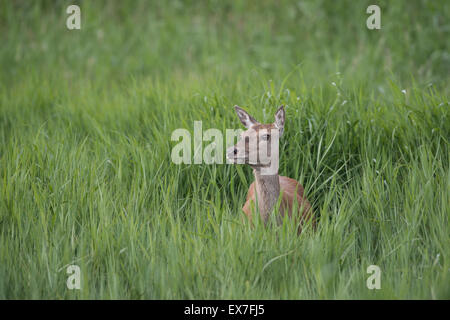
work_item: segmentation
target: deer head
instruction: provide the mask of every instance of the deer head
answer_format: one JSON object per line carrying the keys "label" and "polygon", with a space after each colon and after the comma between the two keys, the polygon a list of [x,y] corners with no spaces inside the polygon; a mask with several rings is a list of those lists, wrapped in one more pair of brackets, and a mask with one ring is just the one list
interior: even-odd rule
{"label": "deer head", "polygon": [[275,174],[278,170],[278,151],[279,139],[283,133],[285,120],[285,111],[282,105],[275,114],[275,121],[270,124],[262,124],[257,121],[250,115],[240,107],[235,106],[236,112],[241,122],[248,129],[241,133],[240,138],[237,144],[227,149],[227,157],[230,163],[249,164],[255,169],[264,169],[269,174]]}

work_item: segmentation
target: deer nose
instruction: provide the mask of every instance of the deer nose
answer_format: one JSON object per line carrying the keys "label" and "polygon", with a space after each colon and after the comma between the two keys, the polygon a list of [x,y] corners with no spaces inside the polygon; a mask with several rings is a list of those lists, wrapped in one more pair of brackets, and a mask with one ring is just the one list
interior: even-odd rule
{"label": "deer nose", "polygon": [[237,155],[237,148],[234,147],[236,146],[232,146],[227,149],[227,158],[232,159]]}

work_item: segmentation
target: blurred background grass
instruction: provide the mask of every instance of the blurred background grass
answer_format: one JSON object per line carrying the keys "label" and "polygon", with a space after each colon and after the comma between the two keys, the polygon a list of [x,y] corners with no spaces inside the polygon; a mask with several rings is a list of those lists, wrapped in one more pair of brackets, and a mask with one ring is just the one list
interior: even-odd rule
{"label": "blurred background grass", "polygon": [[[4,1],[0,1],[0,182],[0,298],[250,298],[295,299],[326,298],[449,298],[449,136],[449,3],[444,1],[380,1],[382,30],[367,30],[366,1]],[[240,128],[232,107],[235,103],[249,110],[259,121],[272,121],[272,114],[281,103],[287,106],[287,122],[279,173],[301,180],[320,220],[318,232],[297,237],[285,226],[276,232],[259,227],[252,231],[240,222],[240,212],[252,175],[250,168],[225,165],[174,165],[170,160],[170,133],[177,128],[193,129],[193,120],[203,120],[203,128]],[[82,271],[82,291],[67,290],[65,266],[78,263]],[[382,290],[368,290],[365,285],[367,266],[379,264],[382,271]],[[66,6],[75,3],[81,7],[81,30],[66,29]]]}
{"label": "blurred background grass", "polygon": [[156,76],[160,78],[176,78],[185,74],[235,74],[236,78],[242,77],[242,71],[257,69],[271,75],[284,76],[300,63],[306,68],[305,76],[307,81],[330,76],[337,71],[358,81],[370,82],[374,87],[385,82],[386,77],[394,76],[404,80],[414,76],[420,83],[443,82],[449,75],[448,28],[449,5],[445,2],[427,1],[416,1],[393,3],[379,2],[382,14],[382,29],[375,31],[366,29],[367,9],[371,1],[227,1],[125,1],[118,3],[114,1],[76,1],[82,8],[82,31],[69,31],[65,27],[67,1],[1,1],[1,35],[5,44],[2,49],[2,75],[8,79],[20,72],[58,72],[68,77],[110,78]]}

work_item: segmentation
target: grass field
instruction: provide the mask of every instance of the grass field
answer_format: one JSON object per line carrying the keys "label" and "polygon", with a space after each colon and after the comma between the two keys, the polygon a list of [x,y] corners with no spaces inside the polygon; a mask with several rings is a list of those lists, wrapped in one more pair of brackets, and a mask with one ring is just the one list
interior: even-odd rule
{"label": "grass field", "polygon": [[[449,75],[450,3],[446,1],[375,1],[381,8],[381,31],[366,28],[367,1],[81,1],[81,30],[66,29],[66,8],[73,1],[1,1],[0,6],[0,299],[441,299],[450,299],[450,177],[449,148],[450,132]],[[203,128],[242,128],[232,108],[236,103],[262,121],[271,122],[278,105],[286,105],[286,128],[280,147],[280,173],[301,181],[319,219],[317,231],[307,230],[298,237],[289,223],[268,230],[258,223],[253,230],[243,222],[241,209],[253,176],[250,167],[231,165],[175,165],[171,160],[171,132],[179,127],[193,131],[194,120],[203,121]],[[366,285],[368,265],[378,265],[381,270],[381,290],[369,290]],[[81,267],[81,290],[69,290],[66,285],[68,265]]]}

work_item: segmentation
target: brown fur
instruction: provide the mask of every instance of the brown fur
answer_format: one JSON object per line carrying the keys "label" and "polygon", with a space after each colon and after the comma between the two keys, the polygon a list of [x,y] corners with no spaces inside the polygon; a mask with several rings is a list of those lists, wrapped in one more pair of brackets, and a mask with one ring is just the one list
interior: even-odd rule
{"label": "brown fur", "polygon": [[[295,201],[297,201],[296,205],[297,209],[294,217],[299,224],[298,233],[302,232],[302,224],[312,217],[313,228],[315,225],[315,221],[313,212],[310,204],[307,199],[303,197],[304,191],[303,186],[295,180],[284,176],[279,176],[280,192],[282,195],[282,199],[279,211],[282,218],[287,210],[288,216],[292,219],[292,212]],[[251,223],[252,220],[252,209],[256,207],[256,181],[250,185],[247,195],[246,201],[242,209]],[[267,218],[263,218],[264,222],[267,222]]]}
{"label": "brown fur", "polygon": [[[254,169],[255,182],[251,184],[248,192],[246,202],[242,209],[251,222],[254,209],[257,208],[260,215],[265,224],[269,221],[270,216],[275,208],[281,193],[282,196],[278,210],[279,214],[276,219],[279,224],[287,212],[289,218],[294,219],[298,227],[298,233],[300,233],[303,225],[307,220],[311,219],[312,225],[315,228],[315,218],[310,204],[304,196],[304,189],[298,181],[284,176],[278,176],[276,167],[275,174],[269,175],[262,174],[263,162],[259,157],[259,153],[260,141],[263,147],[267,147],[267,154],[271,154],[270,145],[266,143],[267,139],[266,134],[274,128],[281,138],[284,130],[285,114],[283,105],[278,109],[275,115],[275,122],[268,124],[262,124],[258,122],[244,110],[237,106],[234,106],[237,114],[242,123],[247,129],[242,135],[240,141],[228,150],[227,155],[229,159],[245,158],[246,162]],[[254,155],[258,151],[258,160],[255,162],[248,154],[244,155],[245,149],[250,154]],[[245,138],[254,137],[252,144]]]}

